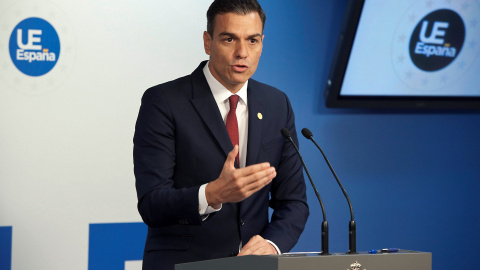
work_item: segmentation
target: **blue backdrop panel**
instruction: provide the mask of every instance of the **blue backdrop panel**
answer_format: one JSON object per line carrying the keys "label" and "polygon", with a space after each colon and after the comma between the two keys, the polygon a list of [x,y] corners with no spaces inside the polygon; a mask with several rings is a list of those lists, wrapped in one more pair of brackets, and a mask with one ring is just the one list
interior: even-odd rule
{"label": "blue backdrop panel", "polygon": [[104,269],[115,270],[124,270],[125,261],[132,260],[142,260],[144,246],[147,232],[147,226],[143,223],[111,223],[107,224],[90,224],[89,231],[89,255],[88,270],[100,270]]}
{"label": "blue backdrop panel", "polygon": [[[267,15],[264,45],[259,67],[253,78],[284,90],[289,97],[295,112],[297,133],[305,126],[310,129],[330,160],[352,201],[357,223],[357,251],[393,247],[433,252],[433,270],[461,269],[470,269],[476,264],[477,251],[474,247],[480,242],[480,205],[477,200],[480,189],[480,124],[480,112],[448,111],[357,110],[353,109],[326,109],[323,93],[346,6],[347,0],[260,1]],[[347,203],[319,152],[312,143],[299,135],[300,150],[324,202],[330,229],[330,251],[335,252],[346,252],[348,248],[348,225],[349,215]],[[307,194],[311,213],[305,230],[293,251],[317,251],[321,249],[320,240],[321,210],[312,189],[308,185]]]}
{"label": "blue backdrop panel", "polygon": [[11,268],[12,242],[12,227],[10,226],[8,227],[0,227],[0,270],[10,270]]}

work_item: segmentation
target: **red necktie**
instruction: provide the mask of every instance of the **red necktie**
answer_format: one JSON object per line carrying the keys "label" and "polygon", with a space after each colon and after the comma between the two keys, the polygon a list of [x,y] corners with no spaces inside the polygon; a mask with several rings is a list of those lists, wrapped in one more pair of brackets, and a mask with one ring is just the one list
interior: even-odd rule
{"label": "red necktie", "polygon": [[[229,97],[230,110],[228,113],[226,121],[226,127],[229,134],[230,139],[233,145],[233,146],[238,145],[239,145],[239,139],[238,124],[236,114],[237,102],[238,104],[239,96],[237,95],[233,95]],[[237,154],[237,164],[239,167],[239,154]]]}

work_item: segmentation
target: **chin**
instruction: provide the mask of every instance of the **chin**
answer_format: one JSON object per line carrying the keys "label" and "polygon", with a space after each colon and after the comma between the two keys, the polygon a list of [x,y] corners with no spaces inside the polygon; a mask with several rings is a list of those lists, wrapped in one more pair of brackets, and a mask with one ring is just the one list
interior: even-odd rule
{"label": "chin", "polygon": [[232,82],[238,83],[241,84],[239,83],[244,83],[252,76],[245,75],[247,74],[243,74],[239,76],[235,76],[232,78]]}

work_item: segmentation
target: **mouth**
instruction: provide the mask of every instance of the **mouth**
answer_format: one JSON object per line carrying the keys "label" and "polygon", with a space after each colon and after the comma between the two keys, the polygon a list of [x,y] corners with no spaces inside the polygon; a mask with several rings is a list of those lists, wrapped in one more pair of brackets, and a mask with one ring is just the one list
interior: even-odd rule
{"label": "mouth", "polygon": [[236,72],[240,72],[238,73],[245,72],[248,68],[248,66],[247,65],[243,65],[239,64],[237,65],[232,65],[232,69]]}

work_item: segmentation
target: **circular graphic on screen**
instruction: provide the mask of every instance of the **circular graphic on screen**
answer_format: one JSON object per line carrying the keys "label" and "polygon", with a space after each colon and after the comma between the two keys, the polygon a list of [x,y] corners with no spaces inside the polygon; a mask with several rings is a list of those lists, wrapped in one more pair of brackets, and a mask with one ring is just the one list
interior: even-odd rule
{"label": "circular graphic on screen", "polygon": [[447,66],[455,60],[460,53],[464,43],[465,37],[465,25],[461,17],[455,11],[448,9],[441,9],[430,13],[419,21],[411,36],[409,49],[412,62],[420,69],[426,71],[437,71]]}
{"label": "circular graphic on screen", "polygon": [[407,87],[412,95],[425,95],[434,94],[455,95],[455,91],[461,91],[453,86],[468,72],[478,57],[480,49],[480,24],[479,20],[480,6],[478,2],[474,0],[456,1],[452,0],[438,1],[427,0],[429,1],[415,1],[402,17],[395,31],[392,42],[392,61],[396,75]]}

